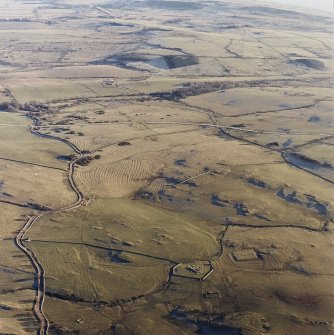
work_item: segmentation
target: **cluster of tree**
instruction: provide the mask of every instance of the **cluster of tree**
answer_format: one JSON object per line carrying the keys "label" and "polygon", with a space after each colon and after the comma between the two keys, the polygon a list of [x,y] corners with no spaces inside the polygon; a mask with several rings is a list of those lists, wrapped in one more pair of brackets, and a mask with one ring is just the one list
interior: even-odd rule
{"label": "cluster of tree", "polygon": [[78,115],[72,114],[67,116],[69,117],[67,118],[72,118],[78,120],[89,120],[89,117],[82,115]]}
{"label": "cluster of tree", "polygon": [[128,146],[132,144],[126,141],[122,141],[118,143],[118,146]]}
{"label": "cluster of tree", "polygon": [[75,159],[76,157],[76,155],[74,154],[70,154],[66,155],[61,155],[57,156],[57,158],[58,160],[71,161]]}
{"label": "cluster of tree", "polygon": [[138,190],[134,195],[134,199],[140,199],[151,200],[155,200],[155,197],[153,193],[142,189]]}
{"label": "cluster of tree", "polygon": [[67,300],[77,302],[81,302],[85,301],[84,299],[72,293],[73,294],[69,294],[64,292],[60,292],[54,291],[50,289],[46,289],[46,294],[47,296],[57,298],[63,300]]}
{"label": "cluster of tree", "polygon": [[24,17],[22,18],[0,18],[0,22],[34,22],[34,21],[28,18],[24,18]]}
{"label": "cluster of tree", "polygon": [[21,105],[21,109],[25,110],[26,111],[33,112],[33,113],[37,112],[52,113],[56,113],[57,111],[58,110],[46,104],[35,102],[37,101],[31,101],[33,102],[26,103],[23,105]]}
{"label": "cluster of tree", "polygon": [[21,105],[19,103],[15,102],[2,102],[4,103],[0,103],[0,111],[10,112],[14,112],[20,109],[21,107]]}
{"label": "cluster of tree", "polygon": [[193,96],[208,93],[233,87],[236,85],[234,84],[225,83],[219,82],[208,82],[206,83],[190,83],[183,86],[175,90],[166,92],[154,92],[150,94],[151,97],[160,99],[161,100],[168,100],[177,101],[185,98],[189,96]]}
{"label": "cluster of tree", "polygon": [[20,110],[22,110],[35,113],[37,112],[52,113],[56,113],[57,111],[58,110],[46,104],[40,103],[33,101],[28,103],[22,104],[17,103],[19,102],[13,101],[11,102],[6,102],[0,103],[0,111],[10,112],[14,112]]}
{"label": "cluster of tree", "polygon": [[53,210],[51,208],[40,204],[29,202],[27,204],[30,208],[41,211],[49,211]]}
{"label": "cluster of tree", "polygon": [[81,166],[85,166],[89,165],[89,163],[95,159],[100,159],[101,157],[101,155],[95,155],[94,157],[90,156],[86,156],[81,158],[78,160],[77,160],[76,164]]}

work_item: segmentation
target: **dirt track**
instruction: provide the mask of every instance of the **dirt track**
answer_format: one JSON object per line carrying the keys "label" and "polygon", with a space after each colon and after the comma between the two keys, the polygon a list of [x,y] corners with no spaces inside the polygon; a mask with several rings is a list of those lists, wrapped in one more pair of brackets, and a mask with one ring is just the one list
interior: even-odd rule
{"label": "dirt track", "polygon": [[[35,270],[36,274],[37,283],[35,300],[33,306],[34,313],[40,325],[38,332],[39,335],[47,335],[49,327],[49,322],[43,311],[43,306],[45,298],[45,271],[42,265],[33,251],[29,249],[25,242],[25,237],[36,221],[43,216],[55,212],[54,210],[37,214],[29,219],[15,237],[15,243],[19,249],[25,253],[31,262]],[[76,202],[59,210],[64,211],[70,210],[81,206],[84,199],[74,180],[75,163],[82,157],[81,151],[73,144],[63,139],[40,133],[35,129],[37,120],[33,118],[33,124],[31,127],[31,133],[37,136],[49,139],[60,141],[70,146],[75,152],[79,153],[80,156],[69,163],[68,170],[68,179],[71,187],[77,196]]]}

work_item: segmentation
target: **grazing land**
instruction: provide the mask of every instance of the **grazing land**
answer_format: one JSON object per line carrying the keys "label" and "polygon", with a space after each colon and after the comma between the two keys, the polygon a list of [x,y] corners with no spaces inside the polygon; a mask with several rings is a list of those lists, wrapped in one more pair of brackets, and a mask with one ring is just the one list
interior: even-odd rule
{"label": "grazing land", "polygon": [[333,48],[333,19],[332,14],[254,1],[104,0],[0,0],[0,334],[167,335],[295,335],[334,334],[334,217]]}

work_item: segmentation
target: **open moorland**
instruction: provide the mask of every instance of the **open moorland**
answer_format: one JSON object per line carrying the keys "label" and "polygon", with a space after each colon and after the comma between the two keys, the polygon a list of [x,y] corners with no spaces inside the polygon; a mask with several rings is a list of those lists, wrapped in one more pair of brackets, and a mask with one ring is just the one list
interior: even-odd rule
{"label": "open moorland", "polygon": [[332,14],[253,1],[119,0],[0,0],[0,334],[169,335],[327,335],[334,334],[334,220],[333,44]]}

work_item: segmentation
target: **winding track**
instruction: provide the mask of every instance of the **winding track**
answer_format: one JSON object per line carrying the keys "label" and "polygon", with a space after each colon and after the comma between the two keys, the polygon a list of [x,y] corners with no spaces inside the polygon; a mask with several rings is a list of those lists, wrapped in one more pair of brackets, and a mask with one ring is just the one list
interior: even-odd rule
{"label": "winding track", "polygon": [[43,267],[36,256],[33,251],[28,248],[24,243],[24,238],[26,234],[30,229],[36,220],[43,216],[45,214],[39,214],[30,218],[19,232],[15,238],[15,243],[19,249],[25,253],[30,260],[32,264],[35,269],[37,277],[37,282],[36,295],[33,307],[33,311],[40,324],[39,334],[42,335],[47,334],[49,326],[49,323],[43,311],[43,305],[45,297],[45,272]]}
{"label": "winding track", "polygon": [[[48,214],[55,212],[57,210],[52,210],[46,212],[37,214],[29,219],[15,237],[15,245],[24,253],[25,253],[31,262],[36,272],[37,283],[35,300],[33,306],[33,311],[40,325],[38,332],[39,335],[47,335],[49,327],[49,322],[43,311],[43,306],[46,294],[45,293],[45,271],[34,252],[25,245],[25,237],[28,232],[36,221],[40,218]],[[74,174],[75,164],[83,155],[79,148],[69,141],[50,135],[40,133],[35,128],[38,123],[37,119],[33,117],[33,123],[30,129],[31,133],[37,136],[49,139],[60,141],[71,147],[74,151],[80,155],[80,156],[69,163],[68,170],[68,179],[71,187],[77,196],[77,200],[72,204],[60,209],[62,211],[70,210],[81,206],[84,199],[83,195],[74,180]]]}

